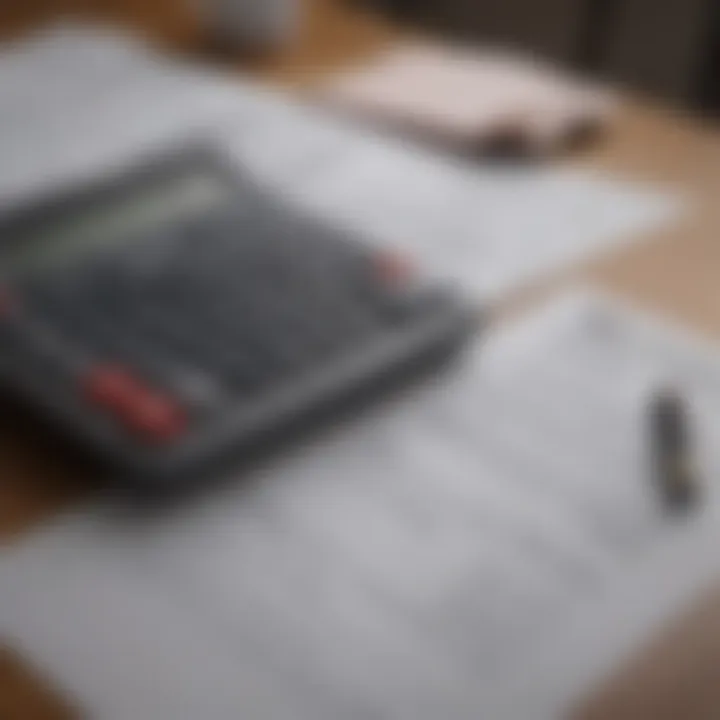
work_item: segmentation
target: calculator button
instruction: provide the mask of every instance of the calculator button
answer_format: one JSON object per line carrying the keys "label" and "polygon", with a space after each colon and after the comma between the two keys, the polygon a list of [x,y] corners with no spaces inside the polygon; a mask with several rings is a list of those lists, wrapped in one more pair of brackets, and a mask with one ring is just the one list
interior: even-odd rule
{"label": "calculator button", "polygon": [[153,443],[164,443],[172,441],[183,435],[187,429],[188,417],[182,407],[171,398],[150,390],[143,390],[135,393],[118,413],[118,417],[126,428],[141,439]]}
{"label": "calculator button", "polygon": [[149,388],[130,371],[119,365],[105,365],[93,369],[85,378],[85,396],[94,404],[108,411],[122,423],[127,429],[147,440],[155,442],[164,442],[174,439],[183,433],[187,426],[187,415],[182,407],[173,399]]}
{"label": "calculator button", "polygon": [[12,314],[16,304],[15,300],[9,289],[0,287],[0,319],[7,318]]}
{"label": "calculator button", "polygon": [[414,273],[414,268],[410,260],[401,254],[390,252],[378,252],[374,259],[374,267],[376,275],[381,281],[392,283],[402,283],[413,277]]}
{"label": "calculator button", "polygon": [[112,411],[121,410],[131,403],[138,392],[141,385],[131,372],[118,365],[104,365],[93,368],[83,379],[84,393],[87,399],[93,404]]}

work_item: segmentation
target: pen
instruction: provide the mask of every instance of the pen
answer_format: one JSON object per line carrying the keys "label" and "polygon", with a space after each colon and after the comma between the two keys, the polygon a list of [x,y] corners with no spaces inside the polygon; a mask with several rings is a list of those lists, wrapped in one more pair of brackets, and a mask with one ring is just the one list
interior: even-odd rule
{"label": "pen", "polygon": [[688,409],[684,398],[674,388],[663,388],[654,395],[649,404],[649,429],[652,460],[652,471],[655,488],[667,512],[674,514],[682,514],[693,508],[700,499],[700,485],[694,455]]}

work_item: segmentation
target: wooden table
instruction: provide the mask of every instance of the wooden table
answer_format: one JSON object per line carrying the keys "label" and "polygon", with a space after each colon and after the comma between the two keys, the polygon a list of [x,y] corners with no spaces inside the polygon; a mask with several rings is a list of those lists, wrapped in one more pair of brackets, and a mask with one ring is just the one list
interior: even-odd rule
{"label": "wooden table", "polygon": [[[621,176],[662,185],[687,195],[693,210],[680,226],[655,233],[644,242],[556,276],[510,300],[507,311],[522,309],[546,293],[579,279],[590,280],[634,300],[638,304],[709,335],[720,338],[720,137],[711,126],[647,104],[627,103],[613,131],[592,150],[571,161]],[[579,720],[707,720],[720,718],[720,589],[715,597],[702,598],[700,604],[646,650],[578,714]],[[67,457],[67,451],[17,409],[7,410],[0,419],[0,541],[7,541],[81,498],[93,483],[76,458]],[[294,43],[268,58],[245,59],[242,64],[269,81],[297,88],[337,67],[364,58],[404,36],[405,32],[379,19],[342,6],[338,0],[309,0],[302,34]],[[90,12],[139,27],[170,47],[186,49],[199,46],[193,19],[179,9],[177,0],[32,0],[21,6],[0,10],[0,31],[10,35],[66,8]],[[77,717],[11,654],[0,651],[0,717],[4,720],[38,720]]]}

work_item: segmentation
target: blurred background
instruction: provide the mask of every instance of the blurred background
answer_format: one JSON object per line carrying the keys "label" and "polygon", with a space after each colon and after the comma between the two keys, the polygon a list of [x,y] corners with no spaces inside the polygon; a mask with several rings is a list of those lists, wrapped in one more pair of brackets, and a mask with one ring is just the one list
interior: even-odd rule
{"label": "blurred background", "polygon": [[[646,94],[716,115],[720,109],[720,4],[710,0],[496,0],[356,0],[404,24],[463,40],[508,44],[528,50],[572,68],[584,70]],[[0,29],[5,37],[15,35],[38,23],[69,14],[109,19],[140,27],[167,42],[185,47],[198,31],[194,17],[204,0],[11,0],[0,7]],[[321,25],[328,25],[327,8],[341,3],[324,0],[286,0],[282,2],[257,0],[256,5],[298,5],[315,18],[314,39],[325,42]],[[346,49],[367,39],[368,27],[358,18],[332,41]],[[248,15],[255,12],[248,0],[239,0]],[[314,44],[306,38],[305,51]],[[334,24],[332,33],[338,35]]]}
{"label": "blurred background", "polygon": [[490,0],[372,0],[375,5],[402,17],[465,39],[514,44],[573,67],[591,72],[648,94],[716,113],[720,107],[720,5],[712,0],[508,0],[501,2]]}

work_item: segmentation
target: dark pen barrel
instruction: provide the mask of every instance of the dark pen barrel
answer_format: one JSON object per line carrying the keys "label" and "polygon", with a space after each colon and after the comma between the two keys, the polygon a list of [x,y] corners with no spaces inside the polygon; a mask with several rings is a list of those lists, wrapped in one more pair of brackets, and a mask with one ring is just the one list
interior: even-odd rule
{"label": "dark pen barrel", "polygon": [[656,489],[667,511],[673,513],[683,513],[695,506],[700,498],[700,484],[695,461],[690,419],[687,404],[678,392],[672,389],[663,389],[651,399],[649,409],[649,423],[653,478]]}

